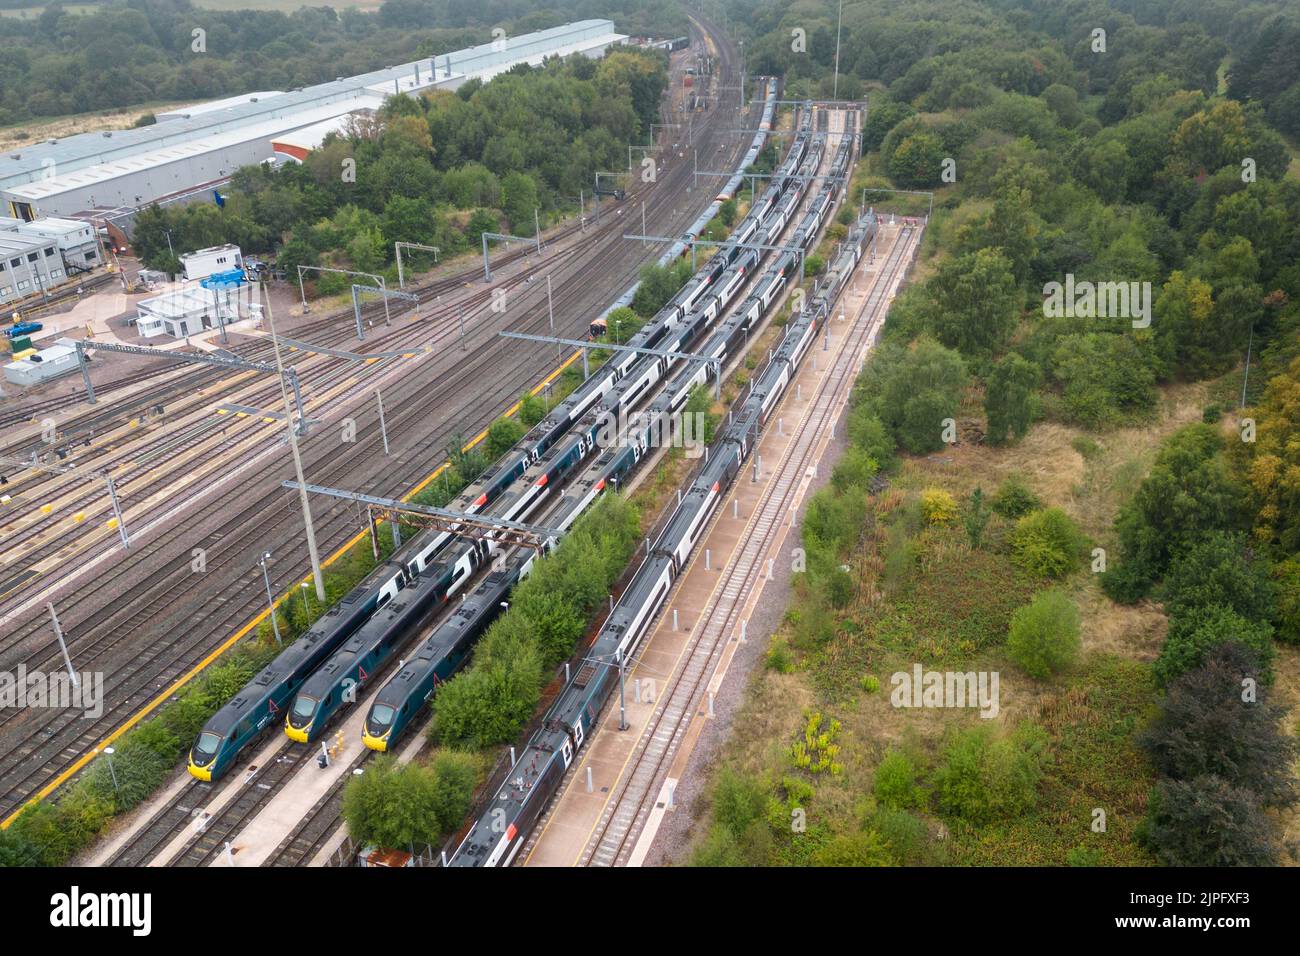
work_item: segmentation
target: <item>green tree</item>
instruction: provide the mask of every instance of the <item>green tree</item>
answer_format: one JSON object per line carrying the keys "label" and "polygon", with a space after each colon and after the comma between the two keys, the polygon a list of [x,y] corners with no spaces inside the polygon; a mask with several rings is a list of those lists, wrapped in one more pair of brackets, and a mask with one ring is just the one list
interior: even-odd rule
{"label": "green tree", "polygon": [[1038,368],[1016,353],[1010,353],[995,365],[986,385],[984,405],[988,421],[987,437],[992,444],[999,445],[1022,438],[1028,431],[1037,407],[1037,389],[1041,386],[1042,377]]}
{"label": "green tree", "polygon": [[1067,668],[1077,656],[1081,646],[1079,613],[1072,600],[1061,591],[1053,589],[1039,592],[1029,604],[1016,610],[1012,616],[1008,640],[1008,650],[1013,660],[1028,674],[1041,679]]}
{"label": "green tree", "polygon": [[924,335],[908,348],[887,341],[874,352],[855,388],[856,399],[885,424],[900,445],[909,451],[919,453],[934,451],[944,446],[943,434],[945,420],[956,418],[967,382],[967,371],[960,355]]}
{"label": "green tree", "polygon": [[925,323],[942,344],[970,356],[983,356],[1002,348],[1008,340],[1017,320],[1021,299],[1010,260],[997,248],[985,248],[945,260],[924,287],[932,299],[925,311]]}

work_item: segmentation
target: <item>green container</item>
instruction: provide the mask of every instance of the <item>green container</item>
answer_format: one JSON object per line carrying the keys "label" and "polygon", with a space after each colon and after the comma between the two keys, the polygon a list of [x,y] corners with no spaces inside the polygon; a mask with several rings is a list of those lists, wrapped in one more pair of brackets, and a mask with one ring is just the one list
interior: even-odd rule
{"label": "green container", "polygon": [[24,336],[11,339],[11,352],[16,353],[33,347],[31,341],[30,336]]}

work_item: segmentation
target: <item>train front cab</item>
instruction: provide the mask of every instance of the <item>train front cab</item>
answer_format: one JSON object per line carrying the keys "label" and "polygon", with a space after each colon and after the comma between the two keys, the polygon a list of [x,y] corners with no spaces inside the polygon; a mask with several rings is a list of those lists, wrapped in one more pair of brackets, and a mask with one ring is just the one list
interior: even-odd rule
{"label": "train front cab", "polygon": [[224,738],[213,732],[204,730],[199,736],[189,753],[187,769],[191,775],[202,781],[210,782],[219,774],[218,759]]}
{"label": "train front cab", "polygon": [[293,705],[286,716],[285,725],[285,732],[289,739],[299,743],[309,743],[311,736],[315,715],[318,709],[318,701],[306,694],[300,694],[295,697]]}

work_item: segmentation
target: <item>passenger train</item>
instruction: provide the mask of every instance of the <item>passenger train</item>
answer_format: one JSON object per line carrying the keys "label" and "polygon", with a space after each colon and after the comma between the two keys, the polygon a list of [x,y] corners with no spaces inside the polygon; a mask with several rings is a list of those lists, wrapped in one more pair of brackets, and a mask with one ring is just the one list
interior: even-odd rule
{"label": "passenger train", "polygon": [[[619,669],[632,657],[730,484],[735,479],[792,375],[830,314],[834,302],[877,227],[873,216],[851,230],[825,282],[819,286],[808,308],[792,318],[771,358],[753,379],[750,392],[713,445],[703,465],[584,657],[587,662],[577,671],[545,715],[544,721],[449,861],[452,866],[507,866],[520,850],[593,727],[605,701],[617,685]],[[738,312],[711,337],[712,346],[726,348],[747,320],[749,302],[771,291],[771,283],[785,280],[794,263],[785,252]],[[832,181],[823,188],[801,224],[800,248],[808,248],[817,233],[812,223],[824,221],[842,187]],[[835,155],[831,174],[840,176],[848,169],[850,141],[847,137]],[[663,400],[676,400],[682,392],[669,388]]]}
{"label": "passenger train", "polygon": [[[490,555],[494,547],[489,541],[462,546],[448,559],[440,554],[458,536],[453,529],[422,531],[283,652],[205,724],[189,754],[188,771],[201,780],[214,780],[224,773],[246,747],[283,714],[287,735],[304,743],[317,738],[334,711],[355,699],[356,688],[391,658],[412,626],[440,603],[449,600]],[[451,503],[448,509],[469,515],[483,512],[532,467],[630,371],[637,383],[646,383],[649,367],[662,365],[633,352],[620,352],[540,421],[505,456]],[[689,340],[674,334],[697,299],[705,302],[711,322],[740,283],[723,282],[727,295],[702,296],[710,284],[721,278],[740,251],[732,241],[706,264],[705,274],[694,280],[629,341],[628,345],[675,350]],[[590,436],[548,459],[549,469],[506,503],[501,518],[525,517],[547,484],[571,471],[592,448]],[[769,83],[767,110],[774,109],[775,84]],[[800,157],[806,146],[806,128],[799,144]],[[761,147],[761,133],[756,136],[751,154]],[[372,627],[367,625],[372,615],[384,611]],[[628,397],[630,401],[644,389],[644,384]],[[793,154],[784,166],[793,168]]]}

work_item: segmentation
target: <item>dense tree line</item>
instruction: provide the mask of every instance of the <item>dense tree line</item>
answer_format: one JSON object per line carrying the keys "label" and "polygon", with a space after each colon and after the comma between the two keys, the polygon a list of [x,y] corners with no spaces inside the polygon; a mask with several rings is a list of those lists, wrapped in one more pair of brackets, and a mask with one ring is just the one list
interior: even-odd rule
{"label": "dense tree line", "polygon": [[[132,244],[149,266],[176,272],[173,252],[231,241],[247,252],[274,254],[292,278],[296,265],[332,265],[376,274],[391,268],[396,240],[435,245],[447,256],[477,245],[482,231],[533,235],[536,215],[543,223],[556,209],[576,207],[580,190],[590,191],[596,170],[616,168],[627,147],[655,117],[665,78],[662,56],[629,50],[613,52],[598,62],[578,55],[537,68],[520,67],[483,84],[472,81],[454,92],[390,97],[373,122],[354,122],[345,136],[334,135],[301,164],[245,167],[233,176],[222,208],[206,203],[146,209],[138,215]],[[321,279],[323,292],[342,291],[346,278]]]}
{"label": "dense tree line", "polygon": [[[868,204],[899,207],[893,188],[937,190],[924,279],[901,292],[853,397],[856,428],[911,453],[933,453],[955,437],[943,430],[982,392],[991,443],[1015,442],[1042,417],[1098,430],[1154,417],[1161,384],[1234,375],[1221,391],[1240,394],[1247,349],[1254,358],[1237,435],[1221,427],[1221,405],[1171,438],[1116,522],[1120,547],[1102,581],[1114,600],[1161,599],[1171,625],[1151,674],[1164,693],[1163,714],[1146,741],[1160,775],[1142,838],[1162,862],[1187,864],[1272,862],[1280,845],[1266,810],[1293,804],[1292,748],[1277,739],[1281,711],[1265,702],[1278,640],[1300,641],[1300,457],[1300,183],[1286,174],[1293,155],[1279,131],[1294,135],[1300,118],[1300,18],[1283,3],[1002,0],[987,3],[865,0],[845,5],[839,90],[853,97],[871,89],[863,145],[870,171],[855,182]],[[784,73],[791,95],[830,94],[836,6],[731,0],[730,16],[754,34],[746,43],[752,67]],[[810,504],[804,530],[810,568],[793,631],[795,639],[849,595],[836,572],[869,517],[854,494],[837,495],[836,480]],[[1020,568],[1042,578],[1069,574],[1090,547],[1062,511],[1024,502],[1010,489],[994,498],[994,512],[1017,515],[1014,529],[996,529]],[[1077,616],[1068,598],[1047,590],[1014,617],[1008,651],[1024,670],[1045,676],[1066,665],[1075,652]],[[962,521],[976,549],[987,521],[981,494],[964,503],[930,501],[934,522]],[[852,459],[863,454],[852,443],[843,463],[847,489],[866,488]],[[1109,293],[1064,301],[1065,284]],[[795,30],[807,31],[807,51],[800,51]],[[1259,690],[1244,702],[1242,680]]]}
{"label": "dense tree line", "polygon": [[[534,0],[386,0],[376,13],[311,5],[309,0],[292,13],[256,10],[210,10],[186,0],[111,0],[85,12],[72,12],[56,1],[31,20],[0,16],[0,127],[33,118],[127,107],[148,102],[198,100],[261,90],[290,90],[491,41],[490,27],[502,27],[510,36],[588,18],[612,18],[621,31],[629,34],[686,31],[686,21],[678,2],[555,0],[540,10]],[[204,31],[202,44],[196,46],[195,29]]]}

